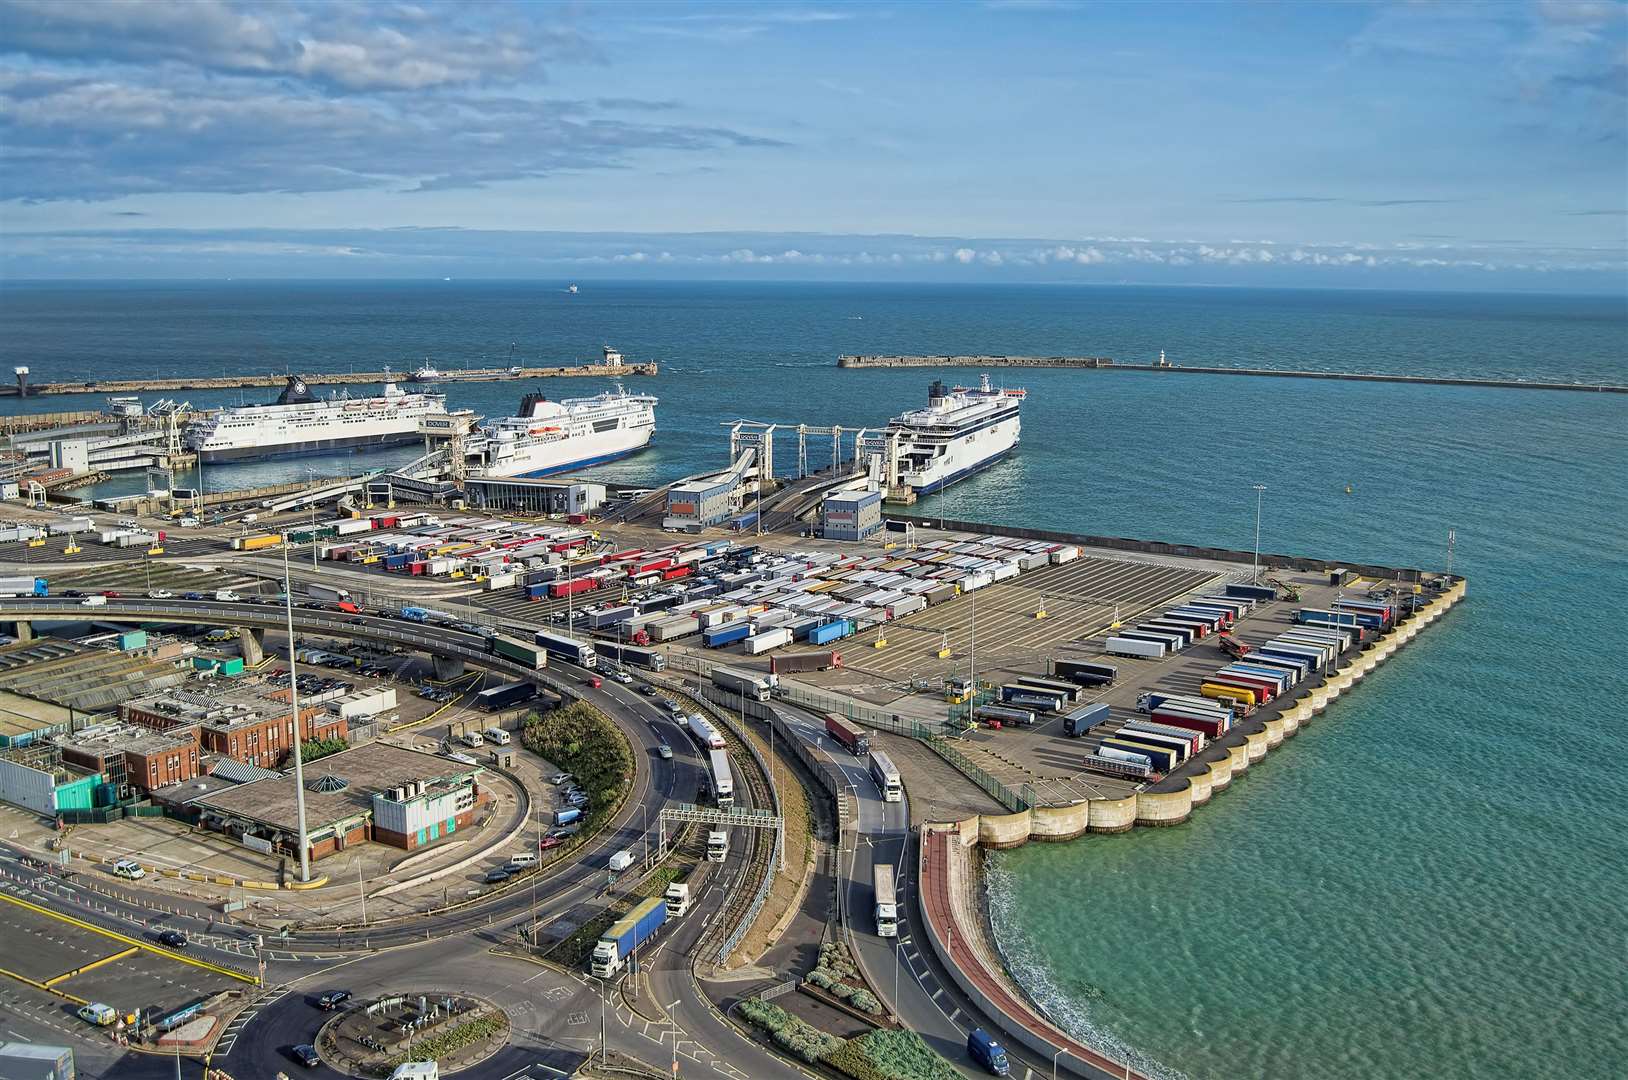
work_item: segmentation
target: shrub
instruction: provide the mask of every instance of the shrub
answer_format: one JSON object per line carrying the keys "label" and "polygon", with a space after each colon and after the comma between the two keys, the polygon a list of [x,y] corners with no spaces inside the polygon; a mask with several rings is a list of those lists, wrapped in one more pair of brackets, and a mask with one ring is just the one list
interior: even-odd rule
{"label": "shrub", "polygon": [[848,1004],[861,1011],[873,1015],[880,1015],[883,1011],[880,1001],[869,990],[861,989],[855,989],[848,1000]]}
{"label": "shrub", "polygon": [[817,968],[806,977],[806,981],[823,990],[828,989],[833,985],[831,979],[824,970]]}
{"label": "shrub", "polygon": [[591,832],[601,819],[611,811],[633,770],[631,754],[625,737],[613,722],[596,709],[581,701],[544,714],[528,714],[522,734],[522,745],[573,775],[589,799],[583,832]]}
{"label": "shrub", "polygon": [[769,1034],[774,1043],[808,1063],[812,1064],[842,1047],[843,1039],[819,1030],[801,1019],[794,1017],[779,1007],[756,998],[742,1000],[737,1007],[743,1017]]}
{"label": "shrub", "polygon": [[844,983],[832,983],[829,987],[829,992],[838,999],[845,1001],[855,993],[856,988]]}
{"label": "shrub", "polygon": [[957,1080],[961,1075],[950,1063],[933,1051],[918,1034],[912,1031],[887,1031],[877,1030],[850,1040],[836,1053],[826,1058],[826,1063],[858,1080]]}

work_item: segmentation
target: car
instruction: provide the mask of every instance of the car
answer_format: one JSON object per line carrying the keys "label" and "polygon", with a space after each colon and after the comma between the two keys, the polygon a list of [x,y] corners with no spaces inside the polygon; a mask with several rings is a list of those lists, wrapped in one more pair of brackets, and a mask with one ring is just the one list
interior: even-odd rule
{"label": "car", "polygon": [[591,675],[586,677],[583,681],[588,687],[597,689],[602,687],[603,681],[599,676]]}
{"label": "car", "polygon": [[160,944],[172,948],[185,948],[189,943],[186,933],[173,929],[160,932],[157,936],[157,940]]}
{"label": "car", "polygon": [[484,881],[490,884],[503,882],[509,879],[512,875],[512,871],[506,866],[497,866],[487,870],[484,876]]}
{"label": "car", "polygon": [[585,808],[589,802],[589,797],[579,792],[565,798],[565,802],[571,806],[579,810]]}
{"label": "car", "polygon": [[168,590],[158,589],[147,592],[148,599],[160,600],[173,598],[174,594]]}
{"label": "car", "polygon": [[60,594],[66,598],[83,598],[85,595],[81,590],[69,589],[64,591]]}
{"label": "car", "polygon": [[131,859],[125,858],[117,860],[112,866],[111,872],[114,876],[130,880],[139,880],[145,877],[145,869],[138,863]]}
{"label": "car", "polygon": [[352,991],[341,989],[325,991],[316,1000],[317,1006],[326,1011],[332,1011],[352,998]]}
{"label": "car", "polygon": [[575,779],[569,772],[561,772],[553,775],[548,779],[552,785],[559,786]]}
{"label": "car", "polygon": [[548,850],[563,845],[565,841],[565,837],[555,836],[551,834],[542,838],[539,842],[539,851]]}
{"label": "car", "polygon": [[647,683],[642,683],[638,685],[637,690],[640,694],[650,697],[655,697],[659,696],[659,692],[655,686]]}
{"label": "car", "polygon": [[321,1059],[313,1044],[298,1044],[290,1048],[289,1055],[296,1062],[307,1068],[313,1068],[322,1064]]}
{"label": "car", "polygon": [[550,830],[547,834],[547,838],[562,840],[567,839],[577,834],[580,827],[574,824],[570,824]]}
{"label": "car", "polygon": [[664,760],[669,760],[673,759],[674,755],[672,748],[666,744],[662,744],[657,747],[657,753],[660,758]]}
{"label": "car", "polygon": [[104,590],[98,595],[110,599],[116,599],[121,598],[121,594],[117,591],[113,590]]}
{"label": "car", "polygon": [[194,591],[183,592],[182,599],[189,601],[201,601],[205,599],[202,593]]}

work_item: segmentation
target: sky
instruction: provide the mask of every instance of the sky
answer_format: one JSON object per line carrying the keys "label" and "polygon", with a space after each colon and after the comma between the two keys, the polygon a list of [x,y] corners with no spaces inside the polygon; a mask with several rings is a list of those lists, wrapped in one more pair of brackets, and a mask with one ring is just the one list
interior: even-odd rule
{"label": "sky", "polygon": [[0,274],[7,278],[692,278],[1133,283],[1628,292],[1628,5],[1610,0],[1512,0],[1506,3],[1074,3],[1058,0],[945,3],[304,3],[0,0]]}

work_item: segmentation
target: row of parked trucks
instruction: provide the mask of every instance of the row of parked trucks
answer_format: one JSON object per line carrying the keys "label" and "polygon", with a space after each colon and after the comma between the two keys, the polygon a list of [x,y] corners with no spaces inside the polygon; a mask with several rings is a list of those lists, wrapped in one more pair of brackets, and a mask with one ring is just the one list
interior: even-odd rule
{"label": "row of parked trucks", "polygon": [[1208,595],[1195,597],[1131,628],[1119,630],[1105,642],[1105,650],[1112,655],[1158,660],[1178,652],[1213,634],[1226,634],[1235,623],[1246,615],[1261,601],[1260,591],[1275,596],[1275,589],[1250,585],[1228,584],[1221,595]]}

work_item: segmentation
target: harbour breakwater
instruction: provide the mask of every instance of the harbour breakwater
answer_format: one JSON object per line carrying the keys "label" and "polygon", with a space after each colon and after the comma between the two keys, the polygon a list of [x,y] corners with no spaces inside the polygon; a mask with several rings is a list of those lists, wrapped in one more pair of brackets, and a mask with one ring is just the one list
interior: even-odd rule
{"label": "harbour breakwater", "polygon": [[[18,396],[20,391],[28,396],[94,393],[110,394],[276,387],[284,385],[288,375],[238,375],[32,383],[0,387],[0,396]],[[650,362],[494,369],[461,369],[447,374],[428,387],[465,382],[515,381],[538,378],[575,377],[619,378],[633,376],[656,376],[659,370],[658,364]],[[384,370],[359,372],[315,372],[301,376],[308,385],[361,385],[408,381],[405,374]]]}
{"label": "harbour breakwater", "polygon": [[1296,733],[1465,597],[1467,581],[1458,577],[1446,590],[1382,636],[1365,645],[1355,658],[1318,686],[1299,692],[1292,703],[1234,744],[1213,744],[1199,767],[1154,787],[1118,798],[1093,799],[1062,806],[1038,806],[1006,815],[976,815],[947,824],[969,844],[998,849],[1017,847],[1029,841],[1066,841],[1093,832],[1108,833],[1123,832],[1138,826],[1171,826],[1187,821],[1192,812]]}
{"label": "harbour breakwater", "polygon": [[1628,385],[1571,383],[1517,379],[1484,379],[1437,376],[1214,366],[1191,366],[1168,364],[1119,364],[1106,357],[971,355],[843,355],[838,358],[839,368],[960,367],[996,368],[1003,367],[1040,368],[1071,368],[1088,370],[1249,376],[1512,389],[1628,393]]}

